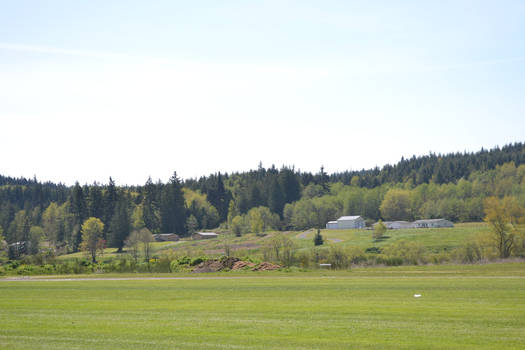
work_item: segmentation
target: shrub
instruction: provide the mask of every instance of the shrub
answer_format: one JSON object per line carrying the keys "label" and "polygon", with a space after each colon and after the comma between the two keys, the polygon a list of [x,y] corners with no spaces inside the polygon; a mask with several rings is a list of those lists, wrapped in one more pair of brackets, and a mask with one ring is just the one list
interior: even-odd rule
{"label": "shrub", "polygon": [[205,259],[201,257],[195,257],[197,258],[193,258],[190,263],[190,266],[195,266],[205,261]]}
{"label": "shrub", "polygon": [[382,252],[380,248],[376,247],[370,247],[365,250],[366,253],[379,254]]}
{"label": "shrub", "polygon": [[346,253],[351,264],[359,264],[367,261],[367,257],[364,250],[362,248],[355,246],[347,246],[345,250]]}
{"label": "shrub", "polygon": [[182,256],[184,257],[181,257],[177,259],[177,263],[180,265],[189,265],[191,262],[191,258],[187,256]]}
{"label": "shrub", "polygon": [[332,268],[339,269],[345,269],[349,267],[349,260],[347,255],[345,251],[339,246],[331,246],[329,250],[328,257],[328,261],[332,266]]}
{"label": "shrub", "polygon": [[401,259],[404,263],[417,265],[426,262],[425,255],[425,248],[421,244],[417,242],[405,241],[400,241],[395,243],[384,248],[383,252],[387,257]]}

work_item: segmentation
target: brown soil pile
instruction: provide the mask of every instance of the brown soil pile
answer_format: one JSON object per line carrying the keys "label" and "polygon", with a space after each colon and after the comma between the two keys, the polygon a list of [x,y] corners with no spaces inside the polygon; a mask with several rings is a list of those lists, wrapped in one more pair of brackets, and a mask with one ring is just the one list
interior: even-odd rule
{"label": "brown soil pile", "polygon": [[280,266],[268,262],[264,262],[258,265],[251,262],[243,261],[233,257],[229,257],[218,260],[208,260],[199,264],[194,268],[192,272],[195,273],[218,272],[227,269],[234,270],[238,270],[248,268],[252,268],[252,271],[266,271],[275,270],[280,268]]}
{"label": "brown soil pile", "polygon": [[232,270],[238,270],[243,269],[248,267],[249,268],[256,266],[257,265],[251,262],[242,261],[238,261],[233,265]]}
{"label": "brown soil pile", "polygon": [[277,265],[267,262],[263,262],[251,270],[256,271],[267,271],[279,269],[280,267],[281,266]]}
{"label": "brown soil pile", "polygon": [[208,260],[199,264],[192,272],[196,273],[211,272],[217,272],[223,270],[227,268],[232,269],[235,263],[239,261],[239,258],[229,257],[224,259],[218,260]]}

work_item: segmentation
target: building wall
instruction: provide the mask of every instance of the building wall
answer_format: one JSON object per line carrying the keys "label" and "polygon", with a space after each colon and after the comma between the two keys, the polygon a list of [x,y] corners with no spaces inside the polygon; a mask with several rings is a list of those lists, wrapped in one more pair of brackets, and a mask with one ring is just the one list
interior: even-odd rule
{"label": "building wall", "polygon": [[359,228],[363,228],[365,227],[365,223],[364,219],[360,218],[353,220],[338,220],[338,229],[348,229]]}
{"label": "building wall", "polygon": [[326,229],[338,229],[338,224],[336,223],[330,223],[330,222],[326,224]]}

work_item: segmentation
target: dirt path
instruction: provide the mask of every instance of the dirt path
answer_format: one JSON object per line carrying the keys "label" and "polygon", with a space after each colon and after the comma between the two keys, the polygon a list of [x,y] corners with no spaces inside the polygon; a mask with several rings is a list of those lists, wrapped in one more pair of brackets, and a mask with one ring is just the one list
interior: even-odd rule
{"label": "dirt path", "polygon": [[303,232],[297,235],[296,237],[301,239],[305,239],[307,238],[306,235],[314,231],[311,229],[308,230]]}

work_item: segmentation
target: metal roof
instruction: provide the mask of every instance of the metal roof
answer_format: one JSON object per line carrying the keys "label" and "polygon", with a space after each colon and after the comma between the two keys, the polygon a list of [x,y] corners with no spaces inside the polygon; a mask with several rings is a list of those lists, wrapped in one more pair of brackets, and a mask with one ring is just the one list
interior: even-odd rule
{"label": "metal roof", "polygon": [[355,220],[359,218],[361,218],[361,216],[343,216],[339,218],[338,221],[341,220]]}
{"label": "metal roof", "polygon": [[442,220],[447,221],[449,221],[443,218],[439,218],[441,219],[426,219],[418,220],[414,221],[414,223],[418,223],[433,222],[444,221]]}
{"label": "metal roof", "polygon": [[217,236],[217,233],[209,232],[197,232],[197,234],[204,236]]}

